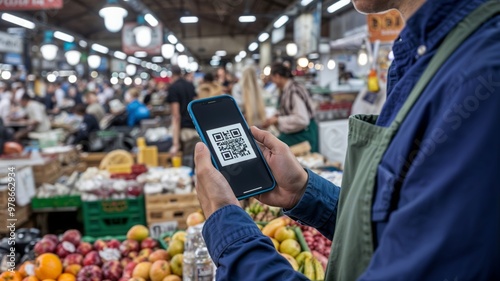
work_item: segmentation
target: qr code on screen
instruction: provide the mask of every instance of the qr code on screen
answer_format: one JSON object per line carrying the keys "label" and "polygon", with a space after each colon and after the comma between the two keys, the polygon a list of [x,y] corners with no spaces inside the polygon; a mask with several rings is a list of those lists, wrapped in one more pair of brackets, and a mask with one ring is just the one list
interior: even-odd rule
{"label": "qr code on screen", "polygon": [[221,127],[216,129],[208,130],[207,134],[214,149],[218,159],[222,166],[225,166],[256,158],[256,155],[246,135],[245,134],[241,124],[237,123],[232,125]]}

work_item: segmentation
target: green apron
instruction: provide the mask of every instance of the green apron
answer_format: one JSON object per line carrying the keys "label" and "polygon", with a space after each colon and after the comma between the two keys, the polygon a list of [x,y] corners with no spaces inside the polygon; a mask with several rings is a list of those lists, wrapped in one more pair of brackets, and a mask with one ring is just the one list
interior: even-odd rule
{"label": "green apron", "polygon": [[311,152],[318,152],[318,128],[316,123],[314,119],[311,119],[309,125],[303,130],[299,132],[295,133],[282,133],[277,137],[289,146],[295,145],[307,141],[311,144]]}
{"label": "green apron", "polygon": [[337,220],[328,267],[325,280],[353,281],[360,277],[369,265],[374,250],[371,215],[374,189],[377,175],[377,168],[387,148],[410,110],[433,77],[450,55],[483,23],[500,12],[500,1],[496,0],[487,2],[473,12],[456,27],[447,37],[412,91],[390,126],[386,128],[375,125],[378,116],[358,115],[350,117],[349,124],[349,139],[342,185],[337,214]]}

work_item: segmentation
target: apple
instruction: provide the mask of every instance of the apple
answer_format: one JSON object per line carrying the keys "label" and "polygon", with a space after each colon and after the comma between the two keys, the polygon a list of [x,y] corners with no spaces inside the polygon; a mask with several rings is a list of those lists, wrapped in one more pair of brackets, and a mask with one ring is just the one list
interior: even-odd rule
{"label": "apple", "polygon": [[87,255],[93,248],[91,244],[87,242],[81,242],[78,246],[76,250],[76,252],[82,255],[83,256]]}
{"label": "apple", "polygon": [[124,268],[131,262],[132,262],[132,259],[128,257],[123,257],[120,261],[121,266]]}
{"label": "apple", "polygon": [[205,221],[205,217],[202,214],[198,212],[193,212],[195,213],[191,213],[187,218],[186,222],[188,226],[194,226],[199,224]]}
{"label": "apple", "polygon": [[62,236],[61,241],[66,241],[72,243],[75,247],[79,245],[81,241],[82,236],[80,232],[79,231],[75,229],[70,229],[72,230],[67,230]]}
{"label": "apple", "polygon": [[149,276],[152,281],[162,281],[165,277],[171,273],[170,266],[168,262],[164,260],[156,260],[152,265],[149,272]]}
{"label": "apple", "polygon": [[128,256],[129,258],[133,259],[137,258],[139,254],[138,251],[133,251],[129,253]]}
{"label": "apple", "polygon": [[152,266],[152,263],[148,262],[142,262],[138,264],[137,264],[133,271],[132,276],[134,277],[138,277],[146,279],[146,280],[149,279],[149,273]]}
{"label": "apple", "polygon": [[167,251],[166,251],[162,249],[157,249],[159,250],[155,250],[149,257],[149,261],[154,263],[155,262],[159,260],[168,260],[169,255],[168,255]]}
{"label": "apple", "polygon": [[127,281],[145,281],[147,280],[141,277],[134,277],[132,278],[131,278]]}
{"label": "apple", "polygon": [[120,248],[119,248],[123,256],[127,256],[130,252],[138,252],[140,249],[140,245],[138,241],[137,241],[129,239],[125,240],[121,243]]}
{"label": "apple", "polygon": [[140,225],[136,225],[129,229],[129,230],[127,233],[127,239],[135,240],[137,241],[141,241],[148,237],[149,235],[149,230],[146,226]]}
{"label": "apple", "polygon": [[291,239],[296,240],[296,235],[294,230],[285,226],[281,226],[283,227],[279,227],[276,231],[274,237],[280,243],[288,239]]}
{"label": "apple", "polygon": [[83,260],[83,256],[80,254],[74,253],[66,256],[63,261],[63,266],[65,267],[69,265],[75,264],[82,265]]}
{"label": "apple", "polygon": [[107,243],[106,243],[108,248],[119,249],[121,244],[118,240],[114,239],[107,241]]}
{"label": "apple", "polygon": [[84,258],[82,264],[85,266],[95,265],[99,266],[102,265],[102,261],[97,251],[90,251]]}
{"label": "apple", "polygon": [[102,272],[100,268],[98,266],[94,265],[90,265],[82,268],[78,274],[77,279],[77,281],[101,281],[102,279]]}
{"label": "apple", "polygon": [[56,244],[57,244],[59,243],[59,239],[57,235],[51,234],[47,234],[45,235],[44,235],[42,239],[48,239],[52,241]]}
{"label": "apple", "polygon": [[93,246],[96,251],[101,251],[107,248],[107,243],[104,241],[100,239],[98,239],[94,242]]}
{"label": "apple", "polygon": [[176,254],[172,259],[170,263],[171,268],[171,272],[176,275],[181,276],[182,276],[183,270],[183,254]]}
{"label": "apple", "polygon": [[283,254],[287,254],[293,257],[296,257],[301,251],[301,247],[299,243],[295,240],[291,239],[286,239],[281,243],[279,248],[279,252]]}
{"label": "apple", "polygon": [[57,245],[54,241],[48,238],[43,238],[35,244],[34,249],[34,251],[37,256],[46,253],[50,253],[55,252]]}
{"label": "apple", "polygon": [[141,247],[141,249],[150,248],[148,249],[153,249],[157,247],[158,247],[158,241],[156,239],[149,237],[143,240],[140,245]]}
{"label": "apple", "polygon": [[131,278],[134,270],[137,264],[137,263],[132,261],[124,267],[123,273],[123,277]]}
{"label": "apple", "polygon": [[56,246],[56,250],[55,252],[58,257],[59,255],[59,258],[63,259],[70,254],[74,253],[76,251],[76,247],[71,243],[67,241],[64,241],[62,242]]}
{"label": "apple", "polygon": [[143,257],[149,259],[149,257],[153,252],[154,251],[150,248],[145,248],[143,249],[139,252],[138,257]]}
{"label": "apple", "polygon": [[175,275],[171,274],[173,275],[169,275],[165,277],[162,281],[182,281],[182,280],[179,276]]}
{"label": "apple", "polygon": [[82,266],[78,264],[73,264],[66,266],[64,269],[64,273],[69,273],[75,276],[77,276],[79,272],[82,268]]}
{"label": "apple", "polygon": [[117,281],[129,281],[130,278],[128,277],[122,277]]}
{"label": "apple", "polygon": [[122,275],[123,271],[123,269],[119,261],[109,261],[107,263],[106,261],[102,267],[103,277],[110,280],[111,281],[118,281]]}

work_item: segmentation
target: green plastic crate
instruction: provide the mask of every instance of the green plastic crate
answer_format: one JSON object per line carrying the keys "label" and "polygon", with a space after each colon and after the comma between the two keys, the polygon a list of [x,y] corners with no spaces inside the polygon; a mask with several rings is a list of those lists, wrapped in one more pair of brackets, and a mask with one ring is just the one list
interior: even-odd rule
{"label": "green plastic crate", "polygon": [[38,198],[36,197],[32,198],[31,205],[32,209],[56,208],[81,207],[82,203],[80,195],[68,195],[64,196],[59,196],[47,198]]}
{"label": "green plastic crate", "polygon": [[82,202],[83,215],[85,235],[98,237],[103,236],[108,236],[125,235],[132,226],[140,224],[146,226],[144,195],[142,195],[134,199],[109,200]]}

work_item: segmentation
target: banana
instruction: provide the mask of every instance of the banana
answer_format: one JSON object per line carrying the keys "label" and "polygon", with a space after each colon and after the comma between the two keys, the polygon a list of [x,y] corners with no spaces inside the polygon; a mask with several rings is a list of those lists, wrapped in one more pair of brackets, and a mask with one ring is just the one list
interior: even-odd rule
{"label": "banana", "polygon": [[311,258],[314,256],[311,253],[311,252],[304,251],[300,253],[295,259],[296,259],[298,264],[300,265],[298,266],[302,266],[304,264],[305,260],[307,257]]}
{"label": "banana", "polygon": [[313,262],[315,270],[315,280],[322,281],[325,279],[325,272],[321,263],[315,258],[313,258]]}
{"label": "banana", "polygon": [[280,218],[275,219],[268,223],[262,230],[263,234],[269,237],[274,237],[274,235],[276,231],[279,227],[284,226],[286,225],[286,221],[284,218],[280,217]]}
{"label": "banana", "polygon": [[316,280],[316,277],[314,264],[312,258],[308,257],[307,256],[304,262],[304,275],[310,280]]}

